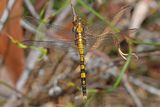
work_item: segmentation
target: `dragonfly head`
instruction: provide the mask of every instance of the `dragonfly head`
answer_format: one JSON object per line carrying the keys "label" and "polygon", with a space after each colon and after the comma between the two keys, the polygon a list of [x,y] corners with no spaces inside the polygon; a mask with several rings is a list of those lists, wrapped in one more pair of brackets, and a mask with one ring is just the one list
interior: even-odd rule
{"label": "dragonfly head", "polygon": [[77,19],[77,23],[80,23],[84,26],[86,26],[86,20],[81,18],[82,17],[78,17]]}
{"label": "dragonfly head", "polygon": [[84,28],[86,25],[85,21],[81,18],[80,17],[76,17],[78,18],[73,22],[73,32],[79,33],[83,33],[84,32]]}

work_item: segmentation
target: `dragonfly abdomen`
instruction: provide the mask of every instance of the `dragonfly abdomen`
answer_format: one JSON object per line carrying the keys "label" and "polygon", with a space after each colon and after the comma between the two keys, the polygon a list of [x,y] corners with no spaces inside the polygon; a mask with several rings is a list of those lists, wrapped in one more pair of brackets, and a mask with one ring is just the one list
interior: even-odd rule
{"label": "dragonfly abdomen", "polygon": [[80,62],[81,76],[80,74],[81,78],[81,86],[84,99],[85,98],[87,98],[86,85],[86,76],[85,63],[84,51],[85,43],[84,45],[84,40],[81,34],[79,36],[78,42],[78,46],[77,44],[78,48],[80,57]]}
{"label": "dragonfly abdomen", "polygon": [[74,24],[75,26],[74,25],[75,29],[75,37],[76,37],[75,39],[77,47],[79,52],[80,58],[80,62],[81,76],[80,74],[81,78],[81,84],[83,96],[84,99],[87,99],[86,84],[86,78],[85,63],[84,52],[85,46],[85,42],[84,29],[84,25],[79,17],[75,22]]}
{"label": "dragonfly abdomen", "polygon": [[86,86],[86,72],[85,68],[84,55],[81,54],[80,57],[80,63],[81,75],[80,74],[81,78],[81,85],[83,96],[83,97],[87,97]]}
{"label": "dragonfly abdomen", "polygon": [[77,47],[78,46],[79,53],[80,57],[80,62],[81,76],[80,74],[81,78],[81,85],[83,96],[86,100],[87,96],[86,87],[86,76],[85,63],[84,50],[85,45],[84,42],[84,38],[83,40],[80,34],[79,36],[78,43]]}

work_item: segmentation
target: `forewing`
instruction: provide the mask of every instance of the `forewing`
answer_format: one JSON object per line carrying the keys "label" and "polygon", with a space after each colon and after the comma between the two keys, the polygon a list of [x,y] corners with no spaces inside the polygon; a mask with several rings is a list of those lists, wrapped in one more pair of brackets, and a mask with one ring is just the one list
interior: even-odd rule
{"label": "forewing", "polygon": [[24,17],[23,20],[24,22],[34,29],[34,30],[36,34],[36,36],[40,36],[39,35],[44,37],[48,36],[46,37],[55,38],[60,38],[69,39],[73,39],[74,37],[74,35],[71,29],[71,25],[64,24],[62,24],[67,26],[64,26],[58,25],[51,23],[48,22],[50,21],[44,20],[41,21],[31,17]]}
{"label": "forewing", "polygon": [[128,36],[136,32],[138,30],[136,29],[126,29],[128,30],[124,30],[116,33],[112,32],[108,32],[110,33],[106,32],[102,33],[98,35],[96,35],[86,34],[86,45],[87,49],[89,49],[93,46],[98,42],[104,43],[107,44],[116,45],[127,37],[130,37]]}
{"label": "forewing", "polygon": [[38,41],[32,40],[26,40],[21,42],[25,44],[25,45],[32,46],[40,47],[49,48],[53,48],[66,49],[67,50],[69,48],[76,48],[76,45],[75,47],[74,42],[69,41],[71,42],[68,41],[64,42],[66,41],[54,40],[50,40],[40,41],[36,40]]}

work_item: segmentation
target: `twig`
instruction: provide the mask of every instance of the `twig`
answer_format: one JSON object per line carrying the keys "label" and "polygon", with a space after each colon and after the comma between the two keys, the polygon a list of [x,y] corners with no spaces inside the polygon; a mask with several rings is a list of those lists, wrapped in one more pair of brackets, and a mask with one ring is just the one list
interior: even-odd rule
{"label": "twig", "polygon": [[13,6],[15,2],[15,0],[9,0],[7,5],[3,12],[2,16],[1,14],[0,23],[0,31],[3,29],[4,25],[4,24],[7,20],[9,16],[9,13]]}
{"label": "twig", "polygon": [[21,25],[27,30],[33,33],[34,33],[38,32],[35,30],[37,29],[33,27],[33,26],[26,22],[26,20],[22,19],[21,20]]}
{"label": "twig", "polygon": [[138,56],[141,57],[151,56],[160,55],[160,50],[156,50],[154,51],[142,53],[139,53]]}
{"label": "twig", "polygon": [[[61,13],[61,15],[60,13],[54,23],[58,25],[59,24],[60,26],[63,22],[63,21],[67,16],[70,12],[71,11],[71,7],[69,6],[67,6]],[[72,5],[75,5],[76,4],[76,0],[72,0]]]}
{"label": "twig", "polygon": [[160,89],[158,89],[150,85],[146,84],[138,79],[134,77],[131,77],[130,75],[129,80],[129,81],[138,86],[139,87],[140,87],[145,90],[153,94],[160,96]]}
{"label": "twig", "polygon": [[39,58],[40,52],[35,50],[32,50],[29,55],[26,62],[27,66],[26,64],[26,68],[23,72],[19,80],[20,81],[18,81],[16,86],[17,90],[21,90],[19,91],[23,90],[23,88],[25,84],[28,79],[28,78],[31,73],[33,68],[34,68],[35,64],[36,63],[38,58]]}
{"label": "twig", "polygon": [[[125,60],[127,60],[126,56],[130,55],[129,54],[123,53],[119,45],[118,51],[121,57]],[[134,53],[131,54],[138,60],[139,59],[138,56]]]}
{"label": "twig", "polygon": [[[17,98],[20,97],[21,99],[34,100],[30,97],[25,95],[18,90],[8,84],[3,81],[0,81],[0,84],[3,85],[8,88],[12,90],[13,92],[14,90],[14,96],[11,96],[9,100],[7,100],[7,103],[5,103],[4,107],[10,107],[10,105],[13,105],[14,101],[17,101]],[[17,103],[16,102],[16,104],[17,104]]]}
{"label": "twig", "polygon": [[20,95],[16,95],[18,96],[21,95],[19,96],[24,96],[21,92],[16,89],[3,81],[0,81],[0,84],[3,85],[8,88],[14,91],[15,92],[17,92],[15,93]]}
{"label": "twig", "polygon": [[49,0],[48,2],[48,6],[46,10],[45,17],[46,18],[50,16],[53,12],[52,8],[53,6],[54,1],[53,0]]}
{"label": "twig", "polygon": [[26,6],[31,14],[33,15],[33,17],[37,18],[35,19],[40,19],[39,15],[38,14],[35,10],[31,2],[29,1],[31,0],[24,0],[24,2],[26,5]]}
{"label": "twig", "polygon": [[77,17],[77,15],[73,6],[72,1],[74,0],[70,0],[70,3],[72,11],[73,18],[73,22],[76,21]]}
{"label": "twig", "polygon": [[135,92],[131,86],[128,81],[127,75],[124,75],[123,78],[123,83],[126,89],[130,95],[137,106],[138,107],[143,107],[142,103],[138,96],[137,96]]}

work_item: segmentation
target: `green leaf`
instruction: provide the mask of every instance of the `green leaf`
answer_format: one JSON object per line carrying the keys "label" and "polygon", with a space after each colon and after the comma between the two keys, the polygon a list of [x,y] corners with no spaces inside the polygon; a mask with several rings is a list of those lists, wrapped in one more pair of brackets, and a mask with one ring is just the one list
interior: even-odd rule
{"label": "green leaf", "polygon": [[12,43],[16,44],[19,48],[24,48],[22,49],[28,48],[28,46],[20,42],[12,37],[13,36],[7,35],[9,39],[10,39]]}
{"label": "green leaf", "polygon": [[23,44],[19,42],[18,43],[18,47],[21,48],[25,49],[29,47],[28,46]]}

